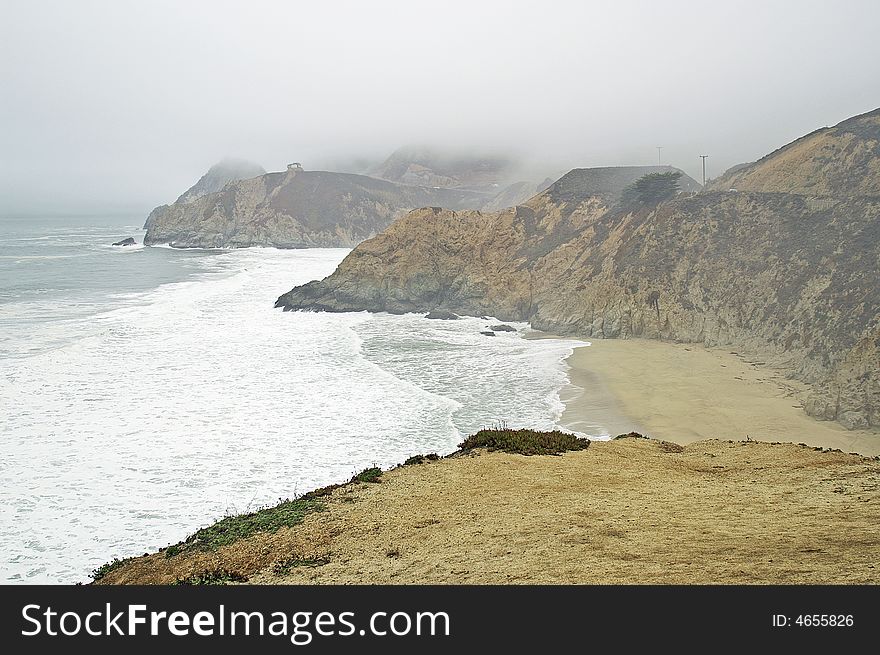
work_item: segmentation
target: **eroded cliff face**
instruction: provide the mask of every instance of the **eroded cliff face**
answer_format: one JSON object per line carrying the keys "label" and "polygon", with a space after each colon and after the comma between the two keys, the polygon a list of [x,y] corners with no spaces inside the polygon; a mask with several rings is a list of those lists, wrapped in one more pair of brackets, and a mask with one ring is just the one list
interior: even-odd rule
{"label": "eroded cliff face", "polygon": [[[840,149],[861,155],[845,186],[837,190],[841,164],[835,159],[820,168],[800,151],[796,170],[828,178],[817,187],[829,193],[812,196],[802,182],[792,183],[794,191],[782,192],[785,166],[769,157],[736,173],[750,178],[758,190],[716,191],[683,195],[657,206],[622,207],[618,198],[627,174],[624,169],[574,170],[523,206],[494,213],[423,209],[412,212],[377,237],[358,246],[330,277],[299,287],[280,297],[277,304],[286,309],[407,312],[440,309],[467,314],[492,314],[504,320],[527,320],[538,329],[593,338],[654,338],[730,347],[766,360],[811,385],[812,393],[802,401],[808,414],[852,427],[880,426],[880,197],[865,192],[876,182],[857,179],[877,166],[865,153],[876,152],[880,128],[874,111],[840,133]],[[775,181],[761,186],[754,165],[771,171]],[[824,153],[830,145],[825,135],[817,143]],[[792,149],[783,149],[776,156],[791,157]]]}
{"label": "eroded cliff face", "polygon": [[[245,160],[229,158],[215,164],[191,187],[177,198],[174,204],[178,205],[191,202],[205,195],[222,190],[229,183],[264,175],[266,171],[259,165]],[[169,205],[161,205],[152,210],[145,223],[144,228],[149,230],[151,226],[167,209]]]}
{"label": "eroded cliff face", "polygon": [[880,253],[880,198],[816,203],[807,198],[784,194],[715,192],[673,201],[654,210],[622,215],[608,212],[597,224],[593,238],[581,235],[544,259],[537,268],[539,306],[530,320],[535,327],[601,338],[645,337],[735,347],[784,367],[795,376],[813,385],[816,392],[804,401],[808,413],[853,427],[880,425],[880,364],[873,335],[880,318],[880,294],[876,274]]}
{"label": "eroded cliff face", "polygon": [[401,185],[360,175],[294,169],[285,172],[268,174],[228,183],[219,191],[156,208],[148,218],[145,244],[168,243],[176,247],[225,247],[270,246],[284,248],[317,247],[351,247],[376,234],[398,216],[415,207],[440,204],[452,208],[480,207],[486,200],[484,195],[464,190],[438,189]]}
{"label": "eroded cliff face", "polygon": [[536,299],[547,256],[582,234],[589,236],[622,190],[647,172],[673,171],[668,167],[615,167],[596,169],[575,169],[525,204],[494,213],[475,211],[456,212],[437,207],[415,210],[388,227],[383,234],[356,247],[331,277],[296,288],[280,298],[277,305],[292,309],[312,309],[328,311],[387,311],[395,313],[441,308],[470,315],[490,313],[505,320],[529,320],[537,310]]}

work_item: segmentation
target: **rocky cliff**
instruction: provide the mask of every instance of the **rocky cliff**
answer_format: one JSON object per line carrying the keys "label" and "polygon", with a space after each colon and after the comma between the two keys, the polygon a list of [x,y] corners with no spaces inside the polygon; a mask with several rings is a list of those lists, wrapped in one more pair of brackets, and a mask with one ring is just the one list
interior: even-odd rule
{"label": "rocky cliff", "polygon": [[876,196],[880,110],[814,133],[723,179],[701,194],[683,194],[660,204],[623,202],[621,191],[642,172],[624,168],[574,170],[523,205],[495,213],[425,209],[416,210],[352,252],[331,277],[299,287],[278,298],[278,307],[334,311],[364,310],[399,312],[444,309],[463,314],[491,314],[505,320],[526,320],[543,330],[596,338],[646,337],[733,347],[762,358],[810,384],[813,391],[803,402],[807,413],[851,427],[880,426],[880,196]]}
{"label": "rocky cliff", "polygon": [[[228,183],[259,176],[266,173],[262,166],[245,160],[228,158],[214,165],[191,187],[177,198],[174,204],[184,204],[190,202],[210,193],[221,191]],[[143,227],[148,230],[157,217],[162,214],[169,205],[162,205],[153,209]]]}
{"label": "rocky cliff", "polygon": [[318,171],[306,171],[292,166],[288,171],[267,174],[228,183],[221,190],[156,208],[148,220],[144,244],[168,243],[176,247],[228,247],[271,246],[285,248],[314,247],[350,247],[378,233],[394,219],[415,207],[437,205],[458,209],[480,207],[489,199],[485,194],[459,189],[441,189],[397,184],[360,175]]}

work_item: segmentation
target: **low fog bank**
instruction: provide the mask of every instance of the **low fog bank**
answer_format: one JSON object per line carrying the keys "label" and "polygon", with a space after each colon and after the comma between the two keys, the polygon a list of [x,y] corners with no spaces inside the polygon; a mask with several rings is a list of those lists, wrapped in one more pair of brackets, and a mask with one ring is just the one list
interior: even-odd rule
{"label": "low fog bank", "polygon": [[319,6],[269,1],[172,3],[49,2],[6,4],[0,51],[0,80],[5,92],[0,117],[0,212],[146,210],[176,197],[224,157],[241,157],[276,171],[297,160],[307,168],[370,173],[399,147],[419,143],[460,157],[492,155],[516,162],[513,177],[534,179],[586,166],[669,164],[701,179],[700,154],[707,154],[710,178],[735,164],[750,161],[803,134],[878,106],[879,88],[865,81],[880,79],[880,43],[872,32],[880,20],[880,4],[859,0],[826,3],[746,2],[726,6],[671,0],[665,3],[451,2],[446,4],[329,2]]}

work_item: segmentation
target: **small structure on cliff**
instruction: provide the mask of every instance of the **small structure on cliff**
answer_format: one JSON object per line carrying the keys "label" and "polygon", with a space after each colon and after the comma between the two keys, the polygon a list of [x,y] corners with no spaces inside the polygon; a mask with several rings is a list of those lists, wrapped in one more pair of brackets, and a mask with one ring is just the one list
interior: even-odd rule
{"label": "small structure on cliff", "polygon": [[303,169],[301,163],[297,162],[292,162],[294,163],[289,163],[287,166],[287,170],[290,171],[302,171]]}

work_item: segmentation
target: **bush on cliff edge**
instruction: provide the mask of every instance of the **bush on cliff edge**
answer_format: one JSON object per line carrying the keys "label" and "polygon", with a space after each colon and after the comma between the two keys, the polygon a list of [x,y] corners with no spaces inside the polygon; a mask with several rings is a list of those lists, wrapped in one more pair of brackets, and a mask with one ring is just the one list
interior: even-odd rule
{"label": "bush on cliff edge", "polygon": [[482,447],[491,450],[500,450],[504,452],[527,455],[557,455],[567,451],[583,450],[589,447],[591,440],[584,438],[579,438],[572,434],[556,430],[549,432],[524,429],[505,429],[484,429],[466,438],[458,447],[463,450],[468,450]]}

